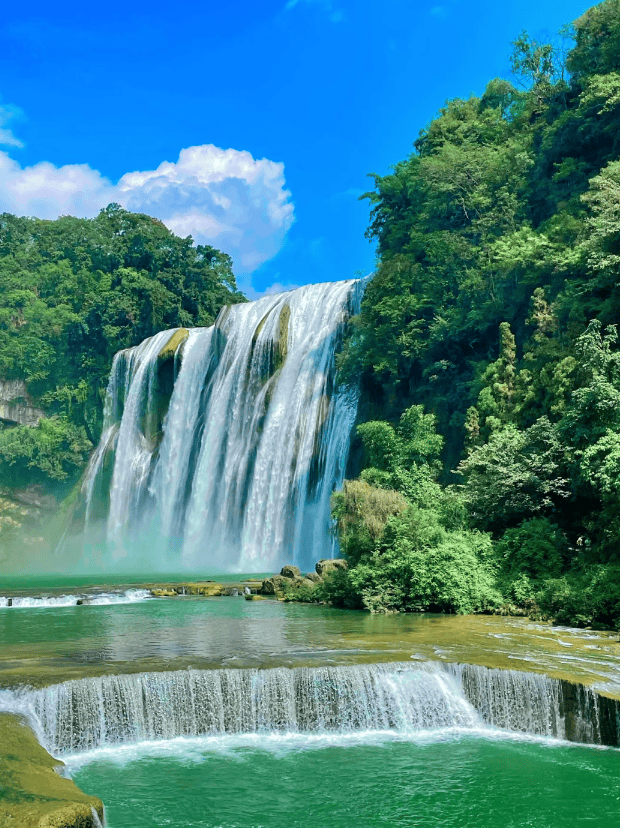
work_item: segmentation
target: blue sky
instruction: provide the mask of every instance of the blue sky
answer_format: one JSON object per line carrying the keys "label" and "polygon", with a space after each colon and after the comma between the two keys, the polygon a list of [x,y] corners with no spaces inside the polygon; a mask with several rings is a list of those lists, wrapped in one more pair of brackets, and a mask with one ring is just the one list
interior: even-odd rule
{"label": "blue sky", "polygon": [[373,269],[374,247],[364,237],[370,207],[357,197],[369,188],[368,172],[383,173],[410,153],[413,140],[447,98],[481,93],[490,78],[509,75],[510,44],[524,28],[537,37],[550,37],[592,4],[575,0],[527,0],[499,3],[488,0],[379,0],[278,0],[166,3],[112,0],[103,4],[34,2],[5,4],[0,21],[0,210],[51,218],[64,213],[92,216],[111,199],[161,218],[175,231],[232,252],[240,286],[252,296],[273,287],[347,278]]}

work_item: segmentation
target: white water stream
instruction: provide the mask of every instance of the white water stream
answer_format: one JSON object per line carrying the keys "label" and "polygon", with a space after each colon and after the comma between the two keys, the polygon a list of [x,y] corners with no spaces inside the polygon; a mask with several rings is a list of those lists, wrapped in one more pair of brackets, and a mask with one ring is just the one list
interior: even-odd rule
{"label": "white water stream", "polygon": [[[135,348],[116,354],[110,378],[102,439],[91,460],[82,490],[85,503],[85,556],[94,564],[130,568],[244,571],[272,571],[287,560],[309,568],[317,558],[331,556],[334,542],[330,528],[329,497],[342,481],[357,404],[357,391],[336,385],[335,357],[347,318],[358,311],[365,282],[351,281],[319,284],[223,309],[213,328],[191,330],[176,356],[174,384],[164,422],[160,430],[159,356],[175,332],[163,331]],[[109,497],[105,527],[101,528],[102,501]],[[109,464],[114,463],[109,486],[104,482]]]}
{"label": "white water stream", "polygon": [[59,757],[148,742],[201,737],[254,737],[259,739],[337,736],[416,738],[420,733],[445,731],[472,732],[511,732],[552,739],[572,738],[583,742],[598,743],[595,695],[586,689],[571,709],[571,729],[568,733],[562,682],[542,675],[472,666],[426,662],[375,664],[331,667],[258,670],[196,670],[107,676],[70,681],[37,690],[24,689],[0,693],[0,708],[28,715],[44,747]]}

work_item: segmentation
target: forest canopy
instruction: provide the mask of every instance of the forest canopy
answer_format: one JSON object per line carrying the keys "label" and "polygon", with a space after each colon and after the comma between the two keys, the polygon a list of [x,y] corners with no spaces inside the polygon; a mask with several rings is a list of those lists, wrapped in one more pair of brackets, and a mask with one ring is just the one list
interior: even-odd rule
{"label": "forest canopy", "polygon": [[180,326],[209,326],[223,305],[245,300],[237,290],[230,257],[209,246],[194,245],[191,237],[179,238],[156,219],[127,211],[112,203],[91,220],[64,216],[54,221],[0,214],[0,379],[25,381],[28,397],[48,414],[37,428],[6,426],[0,429],[0,474],[3,484],[21,485],[31,482],[73,481],[84,467],[88,454],[100,436],[104,397],[113,356],[118,350],[130,347],[161,330]]}
{"label": "forest canopy", "polygon": [[[412,153],[385,175],[372,174],[373,188],[363,196],[372,205],[367,237],[377,242],[378,266],[340,361],[345,375],[362,378],[364,424],[357,430],[363,456],[361,482],[349,482],[334,503],[342,543],[350,559],[348,603],[388,609],[490,607],[494,604],[575,623],[620,624],[620,360],[616,326],[620,318],[620,1],[606,0],[563,30],[556,43],[541,42],[522,32],[512,44],[512,79],[493,78],[481,95],[449,100],[415,140]],[[415,411],[418,423],[431,416],[444,446],[440,464],[420,454],[404,456],[403,418]],[[407,502],[397,513],[386,515],[385,502],[396,495]],[[431,589],[433,583],[453,585],[450,596]],[[445,544],[462,552],[447,556]]]}

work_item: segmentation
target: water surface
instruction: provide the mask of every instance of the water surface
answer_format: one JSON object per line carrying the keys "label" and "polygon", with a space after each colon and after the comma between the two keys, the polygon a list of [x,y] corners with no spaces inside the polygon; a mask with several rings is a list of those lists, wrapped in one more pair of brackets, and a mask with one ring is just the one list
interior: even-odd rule
{"label": "water surface", "polygon": [[551,676],[592,684],[609,695],[620,696],[620,645],[616,635],[548,626],[519,618],[417,614],[385,616],[267,600],[253,601],[230,597],[208,598],[187,596],[168,599],[152,599],[113,605],[54,607],[35,609],[0,608],[0,686],[19,684],[49,684],[86,676],[193,668],[305,666],[360,663],[378,661],[441,660],[547,673]]}
{"label": "water surface", "polygon": [[118,751],[73,767],[74,778],[81,788],[104,799],[109,828],[292,828],[387,828],[395,825],[404,828],[553,828],[606,828],[618,824],[620,752],[579,747],[523,739],[460,737],[453,733],[420,734],[416,742],[387,741],[372,743],[287,742],[286,738],[251,742],[216,740],[165,743],[142,750]]}

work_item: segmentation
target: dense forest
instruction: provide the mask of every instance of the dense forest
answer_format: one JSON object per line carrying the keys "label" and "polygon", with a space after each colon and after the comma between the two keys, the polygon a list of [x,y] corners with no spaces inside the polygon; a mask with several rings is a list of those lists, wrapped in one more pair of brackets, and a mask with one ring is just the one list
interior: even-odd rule
{"label": "dense forest", "polygon": [[[620,356],[616,327],[620,305],[620,0],[604,0],[564,30],[553,43],[539,42],[523,32],[512,45],[512,80],[492,79],[481,96],[449,100],[414,142],[412,154],[383,176],[373,174],[369,237],[377,242],[377,268],[339,357],[340,381],[361,384],[360,416],[352,452],[354,473],[332,503],[347,570],[339,569],[313,590],[303,588],[288,597],[380,611],[507,612],[573,624],[620,628]],[[92,221],[66,217],[53,221],[0,215],[0,378],[23,382],[29,404],[46,412],[38,427],[0,424],[0,539],[17,524],[3,506],[7,488],[54,485],[63,496],[78,479],[101,429],[105,388],[113,354],[167,327],[210,325],[223,304],[241,301],[227,255],[173,235],[158,220],[111,205]]]}
{"label": "dense forest", "polygon": [[[245,300],[237,290],[230,257],[209,246],[194,245],[192,239],[175,237],[158,219],[129,212],[112,203],[93,220],[64,217],[54,221],[0,214],[0,376],[4,384],[18,380],[26,398],[11,401],[30,404],[46,414],[36,427],[5,422],[0,427],[0,547],[29,515],[28,505],[41,503],[53,491],[56,501],[66,495],[78,479],[101,432],[106,385],[113,357],[118,350],[133,346],[164,328],[211,325],[222,305]],[[23,498],[19,494],[22,489],[30,490]]]}
{"label": "dense forest", "polygon": [[330,588],[337,603],[381,610],[502,610],[580,624],[620,625],[620,355],[617,344],[620,298],[620,2],[605,0],[564,30],[556,43],[539,42],[523,32],[512,45],[513,82],[494,78],[481,96],[449,100],[415,141],[412,154],[385,176],[372,175],[370,239],[376,240],[379,264],[342,357],[342,370],[351,378],[362,376],[364,424],[357,429],[366,468],[334,498],[342,547],[349,560],[349,575],[339,573]]}

